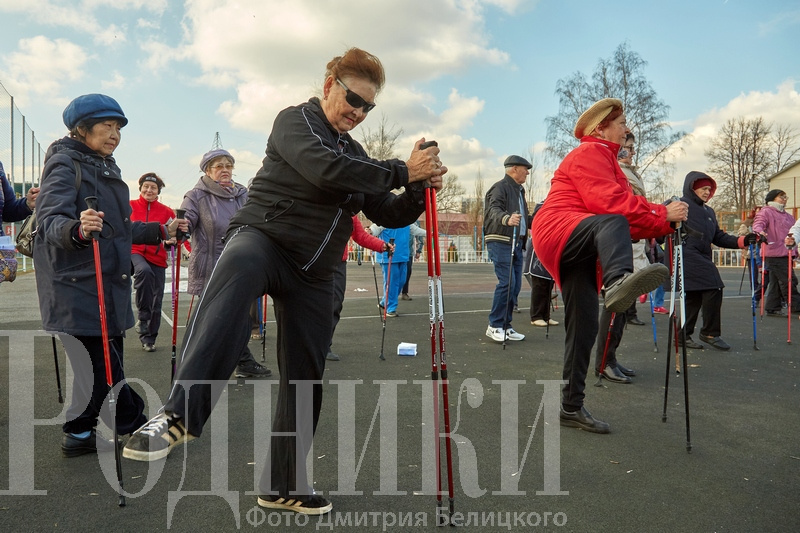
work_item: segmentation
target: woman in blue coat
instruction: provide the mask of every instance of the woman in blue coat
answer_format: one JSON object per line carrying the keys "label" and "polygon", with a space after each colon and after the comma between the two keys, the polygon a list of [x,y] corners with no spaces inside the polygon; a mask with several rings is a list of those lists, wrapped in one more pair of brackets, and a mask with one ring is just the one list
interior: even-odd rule
{"label": "woman in blue coat", "polygon": [[[110,97],[98,93],[79,96],[69,104],[62,115],[70,135],[52,143],[47,151],[37,206],[38,229],[34,242],[34,256],[37,287],[44,330],[58,333],[73,369],[74,377],[72,399],[63,427],[62,456],[69,457],[113,449],[112,443],[98,435],[95,429],[99,415],[110,426],[108,409],[101,410],[108,391],[105,374],[104,354],[91,234],[97,232],[100,249],[113,383],[124,380],[122,359],[124,332],[133,326],[134,318],[131,303],[131,243],[155,244],[174,236],[177,228],[188,229],[185,220],[173,221],[169,227],[157,223],[132,222],[129,190],[112,155],[121,140],[120,130],[128,121],[118,103]],[[119,435],[130,433],[146,421],[142,413],[144,402],[126,383],[117,392],[117,426]],[[88,208],[85,197],[97,197],[98,211]]]}
{"label": "woman in blue coat", "polygon": [[688,204],[688,218],[685,224],[689,230],[684,242],[684,268],[686,300],[686,316],[685,331],[687,348],[700,349],[704,347],[690,339],[701,309],[703,313],[703,324],[698,339],[717,349],[725,351],[730,350],[730,346],[721,338],[721,310],[723,297],[722,290],[724,286],[718,270],[712,259],[712,244],[722,248],[742,248],[757,241],[757,235],[753,233],[738,237],[726,233],[719,228],[714,210],[706,205],[716,192],[716,182],[710,177],[702,172],[692,171],[685,178],[682,201]]}

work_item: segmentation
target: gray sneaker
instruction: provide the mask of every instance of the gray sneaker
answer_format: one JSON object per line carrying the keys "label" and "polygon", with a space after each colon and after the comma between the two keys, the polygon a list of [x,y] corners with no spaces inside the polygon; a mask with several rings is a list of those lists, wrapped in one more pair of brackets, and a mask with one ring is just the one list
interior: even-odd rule
{"label": "gray sneaker", "polygon": [[235,373],[235,378],[262,377],[267,377],[272,375],[271,370],[259,364],[258,362],[251,360],[237,366]]}
{"label": "gray sneaker", "polygon": [[626,274],[604,290],[605,307],[610,311],[620,313],[625,312],[641,294],[646,294],[660,286],[669,276],[669,270],[664,264],[654,263],[636,272]]}

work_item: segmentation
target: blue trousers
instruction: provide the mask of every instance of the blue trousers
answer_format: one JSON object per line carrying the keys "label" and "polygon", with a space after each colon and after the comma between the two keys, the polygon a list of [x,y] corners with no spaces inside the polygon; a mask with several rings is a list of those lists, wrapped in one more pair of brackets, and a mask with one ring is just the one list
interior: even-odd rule
{"label": "blue trousers", "polygon": [[519,294],[521,287],[523,260],[523,252],[521,243],[516,245],[513,256],[513,267],[512,262],[511,244],[490,241],[487,245],[490,259],[493,263],[495,272],[498,282],[495,288],[491,310],[489,316],[489,325],[494,328],[510,328],[515,300],[515,295]]}
{"label": "blue trousers", "polygon": [[[381,305],[385,306],[387,312],[392,312],[396,311],[398,303],[398,298],[402,288],[406,281],[407,266],[407,262],[403,261],[395,262],[391,262],[391,276],[387,276],[388,272],[389,263],[381,263],[383,274],[383,287],[385,298],[381,297]],[[387,277],[389,281],[388,292],[387,291]]]}

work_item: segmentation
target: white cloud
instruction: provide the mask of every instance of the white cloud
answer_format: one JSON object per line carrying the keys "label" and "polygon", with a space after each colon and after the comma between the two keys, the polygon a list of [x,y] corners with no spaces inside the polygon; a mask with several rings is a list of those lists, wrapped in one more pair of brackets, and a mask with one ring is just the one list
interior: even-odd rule
{"label": "white cloud", "polygon": [[124,87],[126,80],[124,76],[120,72],[115,70],[112,74],[112,80],[103,80],[101,83],[101,87],[104,89],[118,89]]}
{"label": "white cloud", "polygon": [[[692,170],[707,170],[708,161],[704,153],[725,122],[731,119],[739,117],[751,118],[762,117],[769,123],[790,125],[800,131],[800,94],[797,89],[797,81],[790,79],[780,84],[774,92],[753,91],[746,94],[741,94],[720,108],[711,110],[699,116],[691,122],[691,126],[685,128],[690,134],[689,138],[681,142],[673,153],[676,158],[676,170],[674,181],[679,191],[682,186],[685,175]],[[683,148],[683,154],[678,150]]]}
{"label": "white cloud", "polygon": [[[8,89],[18,99],[20,107],[26,105],[29,97],[33,95],[39,95],[46,99],[53,98],[60,93],[60,89],[63,83],[76,80],[83,76],[83,68],[88,58],[86,52],[79,46],[65,39],[52,40],[41,35],[32,38],[20,40],[18,50],[3,57],[4,69],[4,78],[10,80]],[[55,103],[61,103],[60,99]]]}
{"label": "white cloud", "polygon": [[170,150],[171,148],[170,144],[168,143],[166,144],[162,144],[154,147],[153,150],[156,153],[162,153]]}

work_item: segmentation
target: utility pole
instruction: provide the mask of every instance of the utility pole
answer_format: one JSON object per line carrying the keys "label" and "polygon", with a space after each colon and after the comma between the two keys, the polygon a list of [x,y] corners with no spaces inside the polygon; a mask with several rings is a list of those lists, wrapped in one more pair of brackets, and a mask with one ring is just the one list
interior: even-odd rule
{"label": "utility pole", "polygon": [[214,141],[213,141],[211,149],[214,150],[223,148],[222,147],[222,145],[219,132],[215,133]]}

